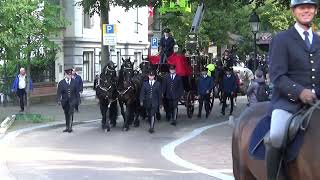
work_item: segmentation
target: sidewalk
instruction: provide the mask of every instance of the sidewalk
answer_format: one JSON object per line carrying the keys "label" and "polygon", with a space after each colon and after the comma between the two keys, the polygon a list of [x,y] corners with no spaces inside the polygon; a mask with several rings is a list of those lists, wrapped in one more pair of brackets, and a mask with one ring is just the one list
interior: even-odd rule
{"label": "sidewalk", "polygon": [[[79,109],[79,113],[75,113],[74,118],[75,121],[83,121],[99,119],[101,118],[100,108],[98,104],[98,100],[93,99],[91,98],[92,99],[88,99],[82,100],[81,106],[80,104]],[[39,104],[31,105],[30,109],[30,113],[36,114],[40,114],[54,119],[54,121],[64,121],[65,119],[63,111],[61,106],[58,105],[54,102],[49,102],[51,103]],[[18,114],[20,109],[18,105],[14,106],[11,105],[6,107],[0,106],[0,110],[1,116],[5,116],[3,115],[9,116],[13,114]],[[15,122],[12,128],[10,128],[10,131],[18,129],[25,127],[31,127],[29,126],[39,125],[38,123],[34,124],[36,123]]]}

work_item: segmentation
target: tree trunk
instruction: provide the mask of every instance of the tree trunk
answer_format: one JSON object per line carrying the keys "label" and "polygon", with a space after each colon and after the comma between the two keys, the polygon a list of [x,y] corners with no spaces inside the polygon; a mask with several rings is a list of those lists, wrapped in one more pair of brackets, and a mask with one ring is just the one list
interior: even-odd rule
{"label": "tree trunk", "polygon": [[[27,56],[27,60],[26,75],[26,90],[27,96],[26,109],[26,113],[30,113],[30,86],[31,74],[30,70],[31,72],[31,52],[28,52]],[[27,45],[28,46],[29,46],[31,42],[30,36],[29,38],[28,36]]]}
{"label": "tree trunk", "polygon": [[110,61],[110,59],[109,46],[107,46],[103,45],[103,24],[108,24],[109,22],[109,0],[102,0],[100,1],[101,15],[100,13],[101,19],[101,69],[105,67],[108,61]]}

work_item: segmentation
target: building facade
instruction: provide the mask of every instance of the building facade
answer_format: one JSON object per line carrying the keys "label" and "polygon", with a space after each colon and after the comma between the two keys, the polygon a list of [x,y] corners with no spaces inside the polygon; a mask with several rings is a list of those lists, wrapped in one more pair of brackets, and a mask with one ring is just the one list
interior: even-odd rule
{"label": "building facade", "polygon": [[[101,73],[101,29],[100,18],[97,14],[91,17],[83,11],[82,7],[75,5],[80,0],[61,0],[64,10],[64,16],[70,23],[67,27],[62,36],[61,44],[62,50],[58,55],[58,59],[56,61],[56,82],[64,78],[63,70],[67,68],[75,68],[83,79],[86,85],[90,86],[94,80],[95,75]],[[148,7],[133,8],[126,11],[124,8],[111,6],[109,14],[109,24],[113,24],[116,26],[117,46],[110,46],[110,59],[118,65],[118,68],[120,68],[122,58],[129,58],[134,62],[136,67],[140,64],[143,55],[147,56],[149,47],[148,34]]]}

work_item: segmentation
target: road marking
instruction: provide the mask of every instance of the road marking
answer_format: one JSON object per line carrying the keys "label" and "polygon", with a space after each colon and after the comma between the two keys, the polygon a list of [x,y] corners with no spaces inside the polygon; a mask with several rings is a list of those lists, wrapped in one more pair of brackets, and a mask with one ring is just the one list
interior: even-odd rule
{"label": "road marking", "polygon": [[199,172],[222,180],[234,180],[234,177],[229,175],[223,174],[221,173],[221,169],[219,170],[214,170],[205,168],[195,164],[189,162],[181,158],[176,154],[175,153],[175,148],[181,144],[199,135],[204,131],[211,128],[220,126],[228,124],[228,121],[220,123],[219,123],[199,128],[194,130],[189,134],[166,145],[161,148],[161,154],[168,160],[179,166]]}

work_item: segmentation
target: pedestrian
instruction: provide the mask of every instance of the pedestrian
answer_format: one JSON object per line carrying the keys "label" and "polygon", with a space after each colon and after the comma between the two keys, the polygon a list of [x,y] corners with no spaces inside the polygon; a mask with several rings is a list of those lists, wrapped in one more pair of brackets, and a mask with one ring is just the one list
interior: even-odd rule
{"label": "pedestrian", "polygon": [[161,87],[160,82],[158,82],[155,78],[155,72],[151,70],[148,74],[148,80],[143,83],[140,93],[140,105],[144,107],[146,109],[149,125],[150,123],[149,133],[153,133],[154,131],[154,127],[155,123],[156,115],[159,111],[160,102],[161,96]]}
{"label": "pedestrian", "polygon": [[166,63],[168,57],[169,57],[173,54],[174,50],[175,41],[173,37],[171,36],[170,32],[171,32],[169,28],[165,28],[164,31],[164,35],[160,40],[160,55],[161,53],[160,60],[160,64],[162,64]]}
{"label": "pedestrian", "polygon": [[83,82],[81,76],[77,74],[76,69],[72,69],[72,77],[75,81],[77,90],[77,102],[75,106],[75,111],[78,112],[79,112],[79,106],[81,103],[81,95],[83,91]]}
{"label": "pedestrian", "polygon": [[177,123],[178,103],[178,102],[184,91],[183,89],[183,85],[181,77],[177,75],[175,69],[175,65],[171,64],[170,63],[169,68],[170,73],[165,76],[163,80],[162,93],[165,97],[167,102],[166,115],[168,121],[171,121],[171,125],[176,125]]}
{"label": "pedestrian", "polygon": [[230,99],[231,108],[230,111],[230,115],[232,115],[234,106],[234,97],[237,90],[237,80],[231,68],[226,68],[226,73],[223,78],[222,81],[222,112],[221,110],[222,115],[225,115],[225,109],[227,105],[227,99]]}
{"label": "pedestrian", "polygon": [[[12,92],[15,92],[18,97],[19,97],[20,111],[20,112],[24,112],[24,106],[27,102],[27,94],[26,90],[27,86],[27,78],[25,68],[21,67],[23,68],[20,68],[20,72],[16,77],[13,82],[12,88]],[[29,90],[32,91],[33,89],[32,81],[30,77],[29,79]]]}
{"label": "pedestrian", "polygon": [[317,60],[320,58],[319,50],[320,52],[320,37],[312,31],[312,23],[316,14],[317,14],[318,4],[316,0],[291,0],[290,6],[293,15],[296,21],[294,26],[283,32],[277,34],[272,40],[269,53],[270,73],[270,78],[274,87],[273,88],[271,103],[272,111],[271,115],[270,140],[265,143],[266,147],[266,161],[267,179],[272,180],[276,179],[281,162],[283,149],[286,144],[287,126],[291,116],[297,112],[304,106],[307,104],[312,104],[317,98],[315,94],[315,88],[320,85],[320,61]]}
{"label": "pedestrian", "polygon": [[77,101],[78,91],[75,79],[72,78],[72,69],[69,69],[65,70],[65,79],[61,80],[58,85],[57,94],[57,101],[60,106],[61,104],[65,115],[66,127],[66,129],[62,131],[71,133],[72,132],[73,118],[74,111]]}
{"label": "pedestrian", "polygon": [[208,70],[207,68],[203,68],[201,71],[201,74],[198,80],[198,89],[199,101],[199,105],[198,118],[201,118],[201,115],[203,104],[205,105],[206,117],[207,118],[208,118],[210,111],[210,93],[211,93],[213,88],[214,88],[213,82],[213,78],[208,76]]}
{"label": "pedestrian", "polygon": [[259,102],[268,101],[269,99],[269,95],[268,88],[266,82],[264,78],[264,75],[262,71],[258,69],[255,73],[255,79],[251,80],[250,86],[248,87],[247,91],[247,95],[249,103],[249,105],[252,104]]}

